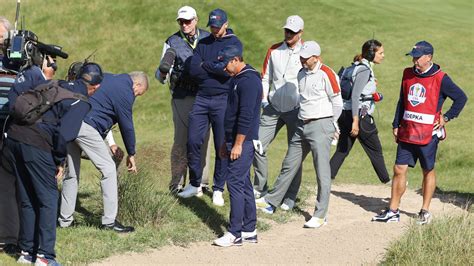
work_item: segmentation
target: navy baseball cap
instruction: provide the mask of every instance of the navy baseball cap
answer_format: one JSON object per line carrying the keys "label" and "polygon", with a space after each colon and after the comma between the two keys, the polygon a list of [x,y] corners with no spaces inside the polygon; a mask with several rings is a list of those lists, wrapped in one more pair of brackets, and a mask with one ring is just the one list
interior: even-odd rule
{"label": "navy baseball cap", "polygon": [[225,11],[221,9],[216,9],[212,11],[211,11],[209,15],[209,18],[207,26],[209,26],[219,28],[224,24],[227,22],[227,15]]}
{"label": "navy baseball cap", "polygon": [[234,45],[229,45],[219,51],[218,56],[218,61],[222,62],[226,65],[227,65],[229,61],[236,57],[242,57],[242,49],[240,46]]}
{"label": "navy baseball cap", "polygon": [[433,55],[434,51],[434,49],[433,47],[429,42],[425,41],[420,41],[416,43],[411,52],[410,52],[406,54],[407,56],[409,55],[413,57],[420,57],[424,55]]}

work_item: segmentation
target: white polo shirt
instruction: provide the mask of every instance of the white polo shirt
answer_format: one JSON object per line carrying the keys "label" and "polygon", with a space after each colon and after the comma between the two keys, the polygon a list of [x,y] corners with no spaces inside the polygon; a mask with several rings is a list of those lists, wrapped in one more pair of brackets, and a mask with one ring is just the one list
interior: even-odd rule
{"label": "white polo shirt", "polygon": [[300,99],[299,119],[305,120],[322,118],[327,117],[333,117],[333,121],[337,121],[342,111],[343,102],[340,90],[339,78],[333,70],[320,62],[317,62],[317,64],[313,70],[302,69],[298,74],[298,79]]}

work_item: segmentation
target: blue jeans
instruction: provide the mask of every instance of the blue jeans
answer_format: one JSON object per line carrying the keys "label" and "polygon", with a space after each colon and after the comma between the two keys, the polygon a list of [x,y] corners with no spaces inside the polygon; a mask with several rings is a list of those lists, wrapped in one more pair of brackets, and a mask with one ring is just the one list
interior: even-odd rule
{"label": "blue jeans", "polygon": [[216,153],[214,173],[214,177],[213,191],[224,191],[225,179],[226,160],[221,160],[218,155],[220,146],[224,143],[224,118],[227,105],[227,94],[220,94],[222,95],[210,96],[206,96],[198,95],[196,98],[189,116],[188,139],[187,147],[188,151],[188,164],[190,175],[190,184],[198,188],[200,186],[203,172],[201,161],[201,148],[209,128],[209,122],[211,125],[214,138],[214,146]]}

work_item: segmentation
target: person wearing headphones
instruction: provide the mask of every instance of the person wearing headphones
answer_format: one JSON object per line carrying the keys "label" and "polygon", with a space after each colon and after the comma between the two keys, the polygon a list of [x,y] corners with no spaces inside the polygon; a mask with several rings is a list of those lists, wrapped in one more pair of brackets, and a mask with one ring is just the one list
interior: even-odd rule
{"label": "person wearing headphones", "polygon": [[[57,178],[62,176],[67,153],[67,145],[77,137],[83,119],[90,109],[90,104],[82,100],[67,98],[56,103],[42,115],[41,119],[32,124],[19,123],[14,118],[6,134],[4,154],[12,171],[16,175],[20,204],[20,231],[18,245],[22,252],[17,262],[39,265],[58,265],[55,259],[56,226],[58,191]],[[98,67],[83,68],[80,72],[78,81],[73,82],[59,81],[58,84],[63,88],[84,96],[90,96],[99,88],[102,78],[102,74]],[[48,82],[44,80],[35,82],[19,76],[14,87],[9,93],[9,98],[15,100],[10,102],[12,112],[20,91],[25,91]]]}
{"label": "person wearing headphones", "polygon": [[354,57],[353,61],[355,65],[352,75],[352,93],[350,99],[343,99],[343,111],[338,120],[338,124],[340,128],[340,134],[338,137],[337,148],[330,161],[331,169],[331,178],[335,179],[340,168],[353,146],[354,142],[358,139],[369,158],[374,169],[378,177],[382,183],[388,183],[390,179],[385,163],[382,148],[374,118],[372,117],[375,107],[375,102],[381,94],[377,94],[377,81],[374,74],[373,65],[382,63],[384,56],[384,47],[380,41],[372,39],[365,42],[362,47],[362,52]]}
{"label": "person wearing headphones", "polygon": [[[116,218],[118,211],[118,190],[116,165],[109,152],[109,148],[104,139],[114,124],[118,123],[128,155],[127,160],[128,172],[137,172],[135,161],[135,134],[132,111],[135,98],[146,93],[148,86],[148,79],[145,73],[137,71],[129,74],[104,74],[104,78],[101,84],[101,90],[90,99],[92,109],[85,117],[77,137],[74,142],[68,145],[68,172],[64,178],[58,222],[60,227],[68,227],[72,224],[78,190],[78,183],[80,172],[81,151],[83,151],[102,174],[101,184],[104,208],[104,214],[102,218],[102,228],[112,230],[119,233],[126,233],[134,231],[134,227],[122,225]],[[83,67],[87,67],[90,63],[86,63]]]}

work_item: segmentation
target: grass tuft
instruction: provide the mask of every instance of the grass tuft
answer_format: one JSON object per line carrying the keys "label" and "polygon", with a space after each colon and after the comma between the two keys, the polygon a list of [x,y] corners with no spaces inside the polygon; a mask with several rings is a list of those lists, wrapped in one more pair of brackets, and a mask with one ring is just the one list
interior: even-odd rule
{"label": "grass tuft", "polygon": [[444,216],[439,218],[435,218],[431,224],[420,226],[414,223],[409,227],[408,231],[402,238],[391,245],[383,260],[382,264],[387,265],[473,265],[474,261],[474,218],[471,213],[467,212],[465,214],[453,216]]}

